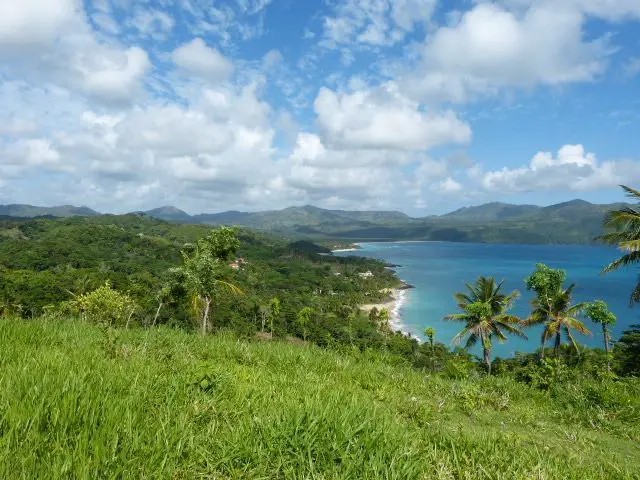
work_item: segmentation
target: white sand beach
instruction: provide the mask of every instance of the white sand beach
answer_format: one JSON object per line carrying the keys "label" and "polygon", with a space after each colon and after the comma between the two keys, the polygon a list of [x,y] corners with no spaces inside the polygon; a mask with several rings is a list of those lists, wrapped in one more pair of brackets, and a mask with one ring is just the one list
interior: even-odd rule
{"label": "white sand beach", "polygon": [[390,291],[391,299],[386,302],[371,304],[365,304],[360,307],[363,312],[368,312],[375,308],[379,310],[384,309],[388,309],[390,316],[390,322],[393,330],[395,331],[399,330],[403,331],[404,326],[401,321],[400,311],[406,301],[407,289],[391,289]]}

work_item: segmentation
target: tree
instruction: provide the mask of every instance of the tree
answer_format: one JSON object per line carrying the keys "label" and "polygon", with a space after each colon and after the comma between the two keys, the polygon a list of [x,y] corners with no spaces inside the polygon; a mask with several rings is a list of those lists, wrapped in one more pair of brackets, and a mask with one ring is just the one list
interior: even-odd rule
{"label": "tree", "polygon": [[182,252],[182,267],[170,270],[170,274],[175,278],[181,278],[184,285],[191,296],[191,307],[193,312],[201,318],[201,331],[204,336],[209,331],[209,319],[212,315],[212,303],[215,297],[223,291],[229,291],[236,294],[242,293],[240,289],[226,280],[230,272],[227,262],[236,251],[239,246],[236,229],[224,227],[217,230],[213,230],[208,236],[198,240],[196,244],[186,244]]}
{"label": "tree", "polygon": [[77,297],[71,301],[72,308],[79,312],[86,319],[111,326],[124,325],[128,327],[131,319],[136,309],[136,303],[126,294],[113,289],[109,281],[106,281],[104,285],[93,291]]}
{"label": "tree", "polygon": [[622,335],[616,344],[614,350],[614,355],[618,365],[619,373],[623,375],[640,375],[640,325],[631,325],[629,330],[624,331]]}
{"label": "tree", "polygon": [[424,329],[424,333],[427,337],[429,341],[430,345],[431,355],[430,361],[431,371],[433,372],[434,368],[435,356],[434,343],[434,339],[436,332],[435,328],[430,327],[428,327]]}
{"label": "tree", "polygon": [[278,319],[280,315],[281,309],[281,304],[280,300],[276,297],[271,299],[269,306],[269,316],[271,324],[271,334],[273,339],[274,333],[274,320]]}
{"label": "tree", "polygon": [[183,282],[185,277],[181,269],[175,269],[175,268],[168,271],[165,280],[160,287],[156,294],[156,300],[159,302],[151,325],[153,328],[156,324],[160,314],[160,312],[164,305],[173,301],[177,298],[179,298],[184,291],[184,287]]}
{"label": "tree", "polygon": [[378,328],[382,333],[387,334],[392,334],[392,329],[390,323],[391,318],[389,310],[385,308],[379,310],[377,317],[377,322]]}
{"label": "tree", "polygon": [[609,310],[605,301],[597,300],[586,305],[584,309],[585,317],[589,318],[592,322],[601,324],[603,332],[603,336],[606,355],[609,357],[610,336],[609,327],[615,325],[617,319],[615,314]]}
{"label": "tree", "polygon": [[307,328],[311,321],[314,311],[311,307],[303,307],[298,313],[296,319],[297,324],[302,328],[303,334],[303,338],[306,342],[307,336]]}
{"label": "tree", "polygon": [[523,324],[528,326],[535,325],[544,325],[541,341],[542,350],[541,355],[544,359],[545,351],[545,344],[550,338],[555,337],[554,350],[557,359],[560,355],[560,350],[563,333],[570,341],[578,354],[579,352],[578,345],[573,334],[573,330],[583,334],[592,334],[577,317],[585,307],[583,303],[572,305],[572,295],[576,284],[571,284],[568,288],[564,288],[564,283],[566,279],[566,271],[552,268],[544,264],[537,264],[536,269],[530,276],[525,279],[527,289],[535,291],[537,297],[532,301],[533,311]]}
{"label": "tree", "polygon": [[459,343],[467,336],[465,348],[469,349],[479,341],[482,345],[484,362],[487,367],[488,374],[491,374],[491,360],[492,342],[495,336],[501,343],[507,340],[506,334],[512,334],[526,338],[519,326],[521,322],[519,318],[508,313],[514,302],[519,296],[519,291],[514,291],[507,295],[502,292],[503,282],[497,283],[495,278],[480,276],[474,284],[466,284],[469,293],[461,292],[456,293],[455,297],[458,303],[458,308],[464,313],[451,314],[444,317],[445,320],[450,320],[464,322],[465,326],[454,338],[453,343]]}
{"label": "tree", "polygon": [[[602,273],[604,274],[632,264],[640,263],[640,209],[631,207],[626,207],[608,212],[604,220],[604,227],[614,230],[603,235],[598,238],[606,243],[618,246],[618,248],[624,252],[623,256],[606,266]],[[621,185],[626,194],[638,202],[640,202],[640,191]],[[640,302],[640,279],[631,294],[630,299],[630,303]]]}

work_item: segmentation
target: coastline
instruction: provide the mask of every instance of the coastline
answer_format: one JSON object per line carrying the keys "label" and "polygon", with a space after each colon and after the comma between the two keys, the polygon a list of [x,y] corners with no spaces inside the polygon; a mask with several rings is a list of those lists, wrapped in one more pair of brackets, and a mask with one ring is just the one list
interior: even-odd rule
{"label": "coastline", "polygon": [[367,313],[371,311],[374,307],[379,310],[384,309],[388,310],[390,315],[390,324],[394,332],[399,330],[406,334],[411,334],[405,329],[405,325],[402,323],[401,310],[407,302],[407,290],[410,289],[405,286],[399,288],[390,289],[389,292],[391,299],[386,302],[383,302],[371,304],[365,304],[360,306],[361,310]]}
{"label": "coastline", "polygon": [[345,252],[349,252],[358,251],[362,249],[362,246],[358,243],[350,243],[348,247],[346,248],[337,248],[331,249],[331,253]]}

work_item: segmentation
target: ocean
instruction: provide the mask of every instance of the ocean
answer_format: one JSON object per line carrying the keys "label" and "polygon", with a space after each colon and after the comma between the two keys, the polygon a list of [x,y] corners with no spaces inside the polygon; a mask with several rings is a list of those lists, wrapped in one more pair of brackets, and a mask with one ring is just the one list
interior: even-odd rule
{"label": "ocean", "polygon": [[[505,291],[519,290],[521,294],[512,312],[522,317],[528,316],[533,293],[526,290],[524,280],[534,269],[536,263],[544,263],[552,267],[568,270],[568,283],[576,283],[574,302],[603,299],[619,319],[612,332],[614,340],[631,324],[640,324],[640,306],[629,308],[629,296],[640,274],[640,267],[631,267],[603,276],[599,274],[603,267],[619,256],[620,251],[608,246],[554,245],[507,245],[437,242],[393,242],[388,243],[360,243],[362,249],[354,252],[336,252],[335,255],[357,255],[377,258],[400,266],[395,270],[401,279],[415,286],[404,295],[397,311],[399,328],[412,335],[422,338],[425,326],[435,328],[437,341],[449,344],[462,327],[461,323],[441,320],[444,315],[457,312],[454,292],[465,290],[465,282],[474,282],[479,275],[493,276],[500,281],[504,280]],[[517,352],[534,352],[539,346],[542,328],[529,328],[527,332],[528,340],[511,336],[505,344],[494,343],[494,356],[508,357]],[[592,346],[602,346],[602,332],[600,326],[587,321],[588,328],[594,332],[592,336],[575,335],[580,344]]]}

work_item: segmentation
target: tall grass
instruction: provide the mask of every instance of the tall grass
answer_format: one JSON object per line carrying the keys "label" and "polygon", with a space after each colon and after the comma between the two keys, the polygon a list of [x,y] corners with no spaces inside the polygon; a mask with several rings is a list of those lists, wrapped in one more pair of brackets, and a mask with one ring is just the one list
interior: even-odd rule
{"label": "tall grass", "polygon": [[0,478],[171,478],[410,479],[431,478],[454,479],[589,479],[640,478],[639,418],[638,413],[640,386],[632,381],[617,383],[615,392],[596,399],[586,388],[540,392],[506,378],[482,378],[462,381],[431,377],[373,354],[343,354],[282,343],[247,343],[223,334],[205,338],[163,328],[152,331],[112,331],[79,322],[2,320],[0,326]]}

